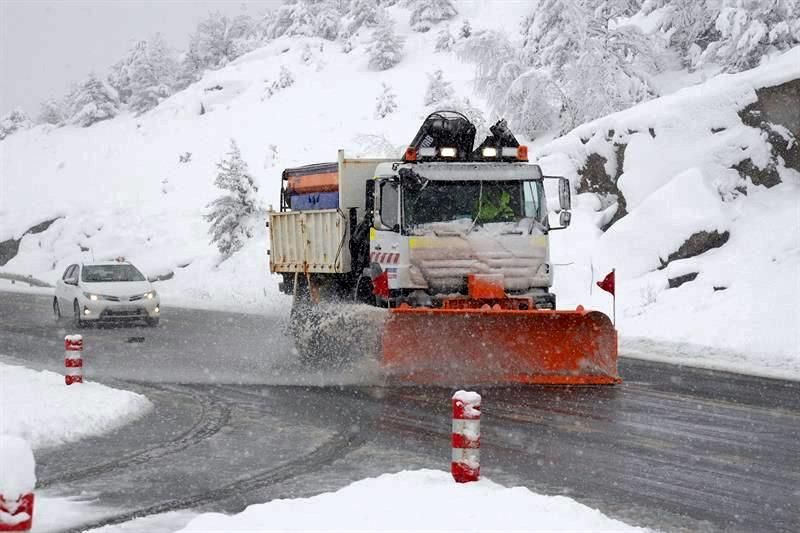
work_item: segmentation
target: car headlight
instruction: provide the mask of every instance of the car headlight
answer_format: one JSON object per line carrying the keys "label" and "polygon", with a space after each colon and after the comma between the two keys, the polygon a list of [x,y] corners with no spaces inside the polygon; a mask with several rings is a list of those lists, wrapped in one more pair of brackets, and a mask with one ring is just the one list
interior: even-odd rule
{"label": "car headlight", "polygon": [[157,296],[157,292],[154,290],[152,290],[147,292],[142,296],[147,299],[153,299]]}
{"label": "car headlight", "polygon": [[83,293],[86,298],[92,301],[96,301],[102,298],[101,297],[101,296],[94,294],[86,292]]}

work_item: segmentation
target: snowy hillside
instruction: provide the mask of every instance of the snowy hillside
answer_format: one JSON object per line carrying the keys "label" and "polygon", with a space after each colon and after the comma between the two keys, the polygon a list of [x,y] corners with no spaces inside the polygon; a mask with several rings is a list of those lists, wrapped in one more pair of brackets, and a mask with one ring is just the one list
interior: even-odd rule
{"label": "snowy hillside", "polygon": [[[612,313],[610,297],[592,285],[615,267],[617,272],[617,318],[622,335],[652,337],[676,343],[704,344],[741,352],[736,368],[778,376],[783,367],[800,376],[800,316],[794,306],[800,298],[800,163],[797,140],[800,117],[800,48],[796,48],[768,65],[739,74],[720,76],[704,83],[586,124],[537,150],[539,160],[546,172],[570,176],[578,192],[573,226],[563,233],[553,235],[553,261],[567,265],[557,270],[557,288],[563,306],[591,302],[591,306]],[[794,106],[775,106],[780,101],[795,102]]]}
{"label": "snowy hillside", "polygon": [[[168,277],[157,286],[164,302],[246,309],[284,309],[289,301],[277,292],[277,280],[267,273],[266,234],[262,226],[243,250],[224,262],[209,241],[205,206],[221,193],[212,185],[218,163],[234,138],[256,181],[263,206],[277,205],[282,168],[335,159],[338,147],[352,155],[397,156],[433,107],[458,105],[485,123],[495,118],[477,83],[481,71],[455,51],[434,52],[442,36],[435,31],[415,32],[409,26],[409,11],[399,4],[386,9],[405,43],[401,61],[388,71],[370,69],[369,31],[356,32],[347,43],[303,36],[279,37],[211,72],[140,116],[128,111],[88,127],[41,125],[15,132],[0,142],[0,238],[19,249],[0,271],[33,275],[53,283],[73,261],[127,257],[152,276]],[[579,193],[572,228],[553,235],[553,256],[558,264],[555,291],[563,308],[582,303],[611,313],[610,298],[591,283],[614,267],[618,274],[618,326],[623,336],[643,336],[705,344],[780,360],[797,369],[800,323],[791,303],[800,300],[800,175],[773,158],[766,131],[744,124],[738,113],[757,100],[755,89],[800,79],[800,49],[796,48],[753,71],[722,77],[581,126],[552,143],[537,142],[534,149],[547,173],[568,175]],[[448,25],[455,30],[468,18],[474,31],[516,27],[530,9],[522,2],[483,3],[464,2]],[[688,238],[701,231],[726,235],[724,244],[694,257],[669,260]],[[747,160],[754,168],[771,167],[782,182],[772,187],[747,182],[733,167]],[[455,93],[426,106],[426,87],[437,69]],[[396,110],[376,119],[376,103],[388,86],[395,95]],[[599,166],[606,171],[609,183],[598,185],[584,168]],[[791,148],[799,132],[776,126],[773,131]],[[671,289],[669,281],[695,274],[693,279]],[[617,160],[618,146],[624,146],[624,162]],[[693,78],[674,75],[670,83]]]}

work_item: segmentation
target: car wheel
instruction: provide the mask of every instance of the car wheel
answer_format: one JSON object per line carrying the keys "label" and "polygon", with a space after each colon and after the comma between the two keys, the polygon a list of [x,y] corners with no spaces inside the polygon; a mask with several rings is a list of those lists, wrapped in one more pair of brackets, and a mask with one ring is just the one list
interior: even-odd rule
{"label": "car wheel", "polygon": [[74,326],[78,328],[83,328],[86,323],[81,318],[81,312],[79,304],[76,299],[74,302]]}
{"label": "car wheel", "polygon": [[159,318],[149,318],[147,319],[146,320],[146,324],[150,327],[157,327],[159,324]]}
{"label": "car wheel", "polygon": [[62,316],[57,298],[54,298],[53,303],[53,311],[55,319],[57,322],[61,320]]}

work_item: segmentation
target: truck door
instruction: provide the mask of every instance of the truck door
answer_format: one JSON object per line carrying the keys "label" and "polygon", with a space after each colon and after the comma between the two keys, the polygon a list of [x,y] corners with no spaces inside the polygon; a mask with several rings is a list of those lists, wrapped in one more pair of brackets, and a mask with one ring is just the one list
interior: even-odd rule
{"label": "truck door", "polygon": [[376,193],[376,205],[373,228],[370,234],[370,262],[379,264],[384,272],[388,272],[389,284],[391,289],[399,288],[397,284],[397,272],[401,257],[400,212],[400,201],[399,182],[395,179],[384,179],[377,182]]}

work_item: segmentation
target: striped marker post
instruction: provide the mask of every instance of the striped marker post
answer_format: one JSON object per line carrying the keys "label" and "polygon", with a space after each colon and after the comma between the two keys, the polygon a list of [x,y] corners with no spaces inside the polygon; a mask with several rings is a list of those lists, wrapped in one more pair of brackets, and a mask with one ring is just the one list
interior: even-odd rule
{"label": "striped marker post", "polygon": [[477,393],[460,390],[453,395],[452,400],[453,415],[452,420],[452,453],[451,472],[455,482],[462,483],[477,481],[480,476],[480,434],[481,396]]}
{"label": "striped marker post", "polygon": [[30,531],[32,527],[34,497],[34,493],[28,493],[21,496],[15,501],[6,501],[2,495],[0,495],[0,532],[23,532]]}
{"label": "striped marker post", "polygon": [[67,335],[65,338],[65,381],[66,385],[70,385],[74,383],[83,383],[82,369],[83,365],[82,353],[83,347],[83,339],[81,335]]}

